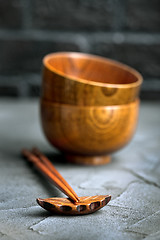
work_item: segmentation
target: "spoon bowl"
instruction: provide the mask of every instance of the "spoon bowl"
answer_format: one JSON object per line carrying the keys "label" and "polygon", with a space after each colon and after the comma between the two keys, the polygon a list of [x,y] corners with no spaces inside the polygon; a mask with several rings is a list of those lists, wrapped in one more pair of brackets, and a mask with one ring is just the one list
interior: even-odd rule
{"label": "spoon bowl", "polygon": [[68,198],[51,198],[43,199],[39,198],[38,197],[37,202],[40,206],[53,214],[73,215],[81,215],[93,213],[102,208],[111,200],[111,196],[109,195],[97,195],[95,196],[79,197],[79,202],[74,202],[74,203]]}
{"label": "spoon bowl", "polygon": [[22,155],[30,162],[34,164],[34,166],[56,186],[70,198],[51,198],[43,199],[39,198],[37,199],[37,203],[42,207],[50,212],[55,214],[72,215],[79,215],[92,213],[98,210],[103,207],[110,201],[111,197],[110,195],[100,195],[85,197],[78,197],[77,195],[71,187],[57,170],[52,164],[48,158],[36,148],[34,148],[30,151],[24,148],[22,151]]}

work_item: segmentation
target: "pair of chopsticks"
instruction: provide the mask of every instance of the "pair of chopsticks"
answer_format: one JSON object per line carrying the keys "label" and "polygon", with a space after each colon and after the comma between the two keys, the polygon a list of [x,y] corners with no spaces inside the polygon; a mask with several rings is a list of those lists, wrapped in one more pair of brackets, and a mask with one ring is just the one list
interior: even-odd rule
{"label": "pair of chopsticks", "polygon": [[78,196],[77,195],[71,187],[56,169],[47,157],[43,154],[36,148],[34,148],[30,151],[24,148],[22,151],[22,155],[27,159],[34,164],[37,169],[42,173],[58,188],[64,193],[72,200],[75,202],[78,202],[79,200]]}

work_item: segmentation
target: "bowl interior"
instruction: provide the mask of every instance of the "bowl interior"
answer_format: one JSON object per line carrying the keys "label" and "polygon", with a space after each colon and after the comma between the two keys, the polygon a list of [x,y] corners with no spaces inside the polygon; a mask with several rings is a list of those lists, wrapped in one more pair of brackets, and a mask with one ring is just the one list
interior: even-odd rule
{"label": "bowl interior", "polygon": [[57,53],[53,54],[50,54],[45,57],[43,62],[46,67],[58,74],[65,76],[83,80],[88,80],[88,81],[104,83],[115,84],[124,84],[141,83],[141,76],[138,72],[131,68],[125,65],[115,61],[100,57],[92,55],[79,53]]}

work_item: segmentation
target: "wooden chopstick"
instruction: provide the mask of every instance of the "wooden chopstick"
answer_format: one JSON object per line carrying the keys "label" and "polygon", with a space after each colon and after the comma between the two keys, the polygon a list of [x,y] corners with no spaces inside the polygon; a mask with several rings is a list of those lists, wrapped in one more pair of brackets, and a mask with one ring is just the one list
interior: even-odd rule
{"label": "wooden chopstick", "polygon": [[75,202],[78,202],[79,200],[79,199],[76,194],[76,197],[61,180],[61,178],[59,178],[44,164],[45,163],[40,161],[42,160],[31,152],[26,149],[23,149],[22,151],[22,155],[35,165],[37,169],[47,177],[50,181],[54,183],[57,188],[58,188],[63,192],[71,199]]}
{"label": "wooden chopstick", "polygon": [[75,197],[79,202],[79,198],[72,188],[62,176],[57,170],[46,156],[37,148],[33,148],[32,151],[32,153],[38,157],[52,172],[58,179],[59,177],[59,179],[70,191]]}

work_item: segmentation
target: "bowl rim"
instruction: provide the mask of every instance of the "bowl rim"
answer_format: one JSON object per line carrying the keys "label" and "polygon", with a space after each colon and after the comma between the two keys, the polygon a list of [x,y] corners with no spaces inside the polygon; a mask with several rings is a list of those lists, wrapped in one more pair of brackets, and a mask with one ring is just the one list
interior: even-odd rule
{"label": "bowl rim", "polygon": [[[143,81],[143,77],[142,76],[138,71],[131,67],[125,64],[115,60],[92,54],[79,52],[70,52],[64,51],[66,52],[56,52],[50,53],[44,56],[42,60],[43,66],[50,70],[52,72],[54,72],[60,76],[68,79],[69,78],[74,81],[86,84],[91,85],[102,87],[127,88],[140,86],[141,85]],[[125,71],[129,72],[137,78],[137,81],[135,82],[122,84],[110,83],[105,83],[93,81],[85,79],[78,77],[74,77],[68,74],[66,74],[58,70],[54,67],[49,64],[48,60],[54,57],[58,57],[56,56],[70,56],[76,58],[82,57],[87,59],[91,58],[97,61],[102,62],[108,63],[111,65],[117,66]]]}
{"label": "bowl rim", "polygon": [[77,105],[79,106],[75,105],[65,104],[54,102],[41,98],[40,101],[40,105],[44,103],[45,104],[51,105],[51,106],[63,108],[67,108],[67,107],[75,109],[77,108],[81,109],[85,109],[85,110],[94,108],[97,109],[111,109],[115,108],[113,109],[119,108],[121,109],[126,108],[137,105],[138,104],[139,106],[140,102],[140,99],[138,98],[135,100],[129,103],[117,105],[103,105],[105,106],[101,105],[100,106],[94,105],[89,105],[91,106],[86,105],[82,106],[84,105]]}

